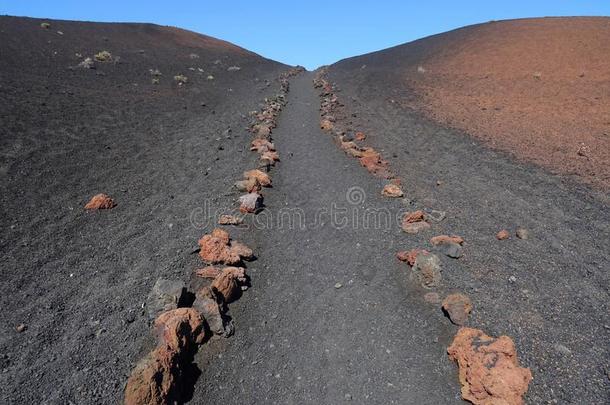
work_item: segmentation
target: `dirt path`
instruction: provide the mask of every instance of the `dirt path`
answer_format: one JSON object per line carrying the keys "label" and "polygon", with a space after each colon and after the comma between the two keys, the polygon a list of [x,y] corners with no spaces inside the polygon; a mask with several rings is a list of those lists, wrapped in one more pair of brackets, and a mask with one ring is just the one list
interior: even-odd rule
{"label": "dirt path", "polygon": [[[459,389],[453,365],[447,360],[445,350],[451,334],[447,323],[438,322],[438,314],[423,305],[406,284],[404,268],[392,257],[401,233],[394,221],[378,229],[366,229],[362,222],[366,208],[395,210],[397,202],[382,199],[379,193],[382,183],[372,177],[353,160],[345,156],[319,128],[319,100],[312,86],[312,74],[308,73],[293,79],[288,103],[274,132],[274,140],[283,161],[273,173],[274,188],[266,193],[266,211],[256,216],[259,222],[269,221],[260,231],[259,260],[249,266],[253,287],[231,309],[236,328],[236,337],[202,348],[198,361],[203,373],[197,383],[192,403],[339,403],[351,399],[358,403],[458,403]],[[288,223],[289,218],[304,218],[304,227]],[[358,225],[346,218],[355,212],[361,221]],[[337,210],[334,223],[330,212],[334,203]],[[347,210],[348,216],[338,210]]]}

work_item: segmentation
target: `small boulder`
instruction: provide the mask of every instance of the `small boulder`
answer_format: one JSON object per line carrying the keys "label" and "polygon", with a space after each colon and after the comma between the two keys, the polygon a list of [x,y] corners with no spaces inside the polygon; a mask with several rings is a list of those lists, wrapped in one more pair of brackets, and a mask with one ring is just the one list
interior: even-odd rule
{"label": "small boulder", "polygon": [[154,325],[158,341],[158,347],[165,347],[169,350],[179,353],[188,353],[195,349],[197,345],[201,344],[205,337],[204,320],[201,314],[195,308],[179,308],[162,313],[156,320]]}
{"label": "small boulder", "polygon": [[518,230],[517,228],[516,234],[517,238],[524,240],[529,238],[529,234],[528,230],[523,228],[519,228]]}
{"label": "small boulder", "polygon": [[213,279],[217,277],[221,272],[221,268],[214,266],[208,266],[203,268],[195,270],[195,275],[202,278],[208,278]]}
{"label": "small boulder", "polygon": [[469,315],[472,310],[472,304],[470,299],[466,295],[459,293],[455,293],[449,295],[443,300],[442,307],[452,322],[457,325],[463,325],[467,320]]}
{"label": "small boulder", "polygon": [[261,186],[257,179],[252,177],[249,178],[244,180],[238,181],[235,183],[235,187],[240,191],[244,191],[249,193],[254,192],[260,191],[261,187]]}
{"label": "small boulder", "polygon": [[430,224],[426,220],[426,216],[424,212],[420,210],[417,211],[406,213],[403,218],[401,227],[403,231],[410,234],[414,234],[419,232],[430,228]]}
{"label": "small boulder", "polygon": [[516,350],[512,339],[506,336],[494,338],[477,329],[461,327],[447,351],[451,360],[457,361],[459,369],[459,380],[462,386],[461,393],[463,399],[478,405],[498,404],[524,405],[523,397],[527,391],[532,375],[530,370],[519,366]]}
{"label": "small boulder", "polygon": [[320,128],[325,131],[330,131],[333,129],[334,125],[331,121],[327,119],[323,119],[320,123]]}
{"label": "small boulder", "polygon": [[179,381],[182,375],[179,358],[177,353],[164,347],[159,347],[150,353],[136,365],[127,381],[124,400],[124,405],[163,405],[179,401]]}
{"label": "small boulder", "polygon": [[443,244],[447,244],[451,243],[461,245],[464,243],[464,239],[462,237],[454,235],[449,236],[447,235],[440,235],[434,237],[430,239],[430,243],[435,246]]}
{"label": "small boulder", "polygon": [[238,225],[242,223],[243,222],[241,218],[231,215],[222,214],[219,218],[218,224],[223,225]]}
{"label": "small boulder", "polygon": [[245,213],[256,213],[261,209],[262,205],[263,198],[259,193],[253,192],[242,196],[239,198],[240,208],[240,212]]}
{"label": "small boulder", "polygon": [[147,310],[150,321],[154,319],[161,313],[175,309],[186,301],[187,297],[187,291],[185,283],[181,281],[158,278],[147,298]]}
{"label": "small boulder", "polygon": [[85,205],[85,209],[89,210],[110,209],[116,206],[114,200],[107,195],[102,193],[101,193],[92,197],[90,201]]}
{"label": "small boulder", "polygon": [[230,303],[238,297],[240,293],[242,285],[247,285],[247,277],[245,273],[245,269],[240,267],[224,267],[218,277],[215,278],[211,285],[212,290],[219,296],[220,296],[225,303]]}
{"label": "small boulder", "polygon": [[510,237],[510,233],[506,230],[501,230],[496,234],[496,238],[499,240],[504,240],[509,238]]}
{"label": "small boulder", "polygon": [[247,171],[243,173],[243,175],[245,179],[252,179],[250,178],[256,179],[261,186],[266,187],[271,187],[272,183],[270,178],[268,174],[260,170],[256,169],[253,170]]}
{"label": "small boulder", "polygon": [[412,268],[412,272],[422,287],[428,289],[436,287],[440,285],[442,278],[440,269],[440,259],[435,254],[421,252],[417,254],[414,264]]}
{"label": "small boulder", "polygon": [[382,194],[383,196],[391,198],[399,198],[404,196],[403,192],[399,186],[394,184],[387,184],[383,187]]}
{"label": "small boulder", "polygon": [[233,264],[238,264],[241,260],[237,253],[231,251],[228,244],[224,240],[212,235],[204,235],[198,242],[200,248],[199,255],[205,262],[215,264],[219,263],[232,265]]}
{"label": "small boulder", "polygon": [[217,335],[228,337],[232,335],[234,331],[234,327],[232,321],[223,315],[221,308],[218,304],[220,300],[210,286],[206,286],[197,291],[195,300],[193,304],[193,308],[197,309],[204,317],[210,331]]}

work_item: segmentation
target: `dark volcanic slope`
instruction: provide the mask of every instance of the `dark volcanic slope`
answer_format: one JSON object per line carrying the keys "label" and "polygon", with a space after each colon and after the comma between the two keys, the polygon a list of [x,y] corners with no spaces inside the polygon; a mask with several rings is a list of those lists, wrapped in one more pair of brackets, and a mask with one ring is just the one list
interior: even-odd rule
{"label": "dark volcanic slope", "polygon": [[384,94],[403,105],[420,110],[428,117],[438,122],[467,132],[489,145],[562,174],[570,175],[604,190],[610,190],[610,50],[610,18],[555,18],[502,21],[466,27],[385,50],[341,61],[335,66],[350,71],[360,86],[376,87],[381,79],[392,91]]}
{"label": "dark volcanic slope", "polygon": [[[0,403],[116,403],[121,401],[123,386],[133,364],[150,348],[150,332],[141,306],[158,276],[186,278],[199,261],[190,253],[204,230],[191,224],[190,215],[207,200],[212,204],[231,204],[230,183],[253,165],[255,157],[247,148],[246,115],[280,87],[274,79],[287,67],[227,43],[182,30],[145,24],[107,24],[52,21],[49,29],[40,28],[41,20],[0,16],[0,190],[1,199],[0,329]],[[101,191],[110,194],[119,205],[111,211],[85,212],[83,208],[88,198]],[[112,53],[113,62],[97,63],[95,71],[74,66],[104,49]],[[162,74],[159,85],[153,85],[149,69],[159,69]],[[172,76],[186,74],[189,83],[178,88]],[[25,323],[27,331],[17,334],[14,326]],[[229,66],[240,66],[240,71],[228,71]]]}
{"label": "dark volcanic slope", "polygon": [[[443,127],[395,101],[417,99],[418,95],[403,82],[398,68],[436,51],[443,41],[441,36],[398,48],[340,62],[329,67],[329,79],[339,85],[339,101],[345,104],[345,112],[339,120],[355,130],[363,130],[367,135],[367,143],[383,153],[403,182],[405,193],[413,208],[425,208],[446,211],[447,216],[440,229],[414,236],[403,235],[402,248],[430,248],[429,238],[439,233],[458,234],[466,240],[464,257],[458,260],[447,260],[443,263],[445,284],[440,292],[464,291],[473,299],[474,308],[470,324],[496,336],[505,334],[514,338],[522,364],[531,368],[534,378],[526,398],[527,403],[603,404],[610,396],[608,373],[610,329],[610,288],[609,269],[610,217],[607,197],[547,172],[537,166],[516,162],[503,153],[492,151],[463,133]],[[497,241],[494,234],[505,227],[512,235],[508,241]],[[517,239],[514,232],[519,226],[528,229],[531,236],[526,240]]]}

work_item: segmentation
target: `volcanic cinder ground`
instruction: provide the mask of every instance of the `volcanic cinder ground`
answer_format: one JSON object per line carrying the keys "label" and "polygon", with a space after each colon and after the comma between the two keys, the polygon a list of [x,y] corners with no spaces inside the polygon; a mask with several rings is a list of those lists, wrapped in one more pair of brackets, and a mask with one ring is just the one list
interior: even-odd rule
{"label": "volcanic cinder ground", "polygon": [[[371,175],[336,145],[335,134],[320,130],[320,89],[315,89],[313,71],[290,77],[290,91],[272,136],[281,160],[270,172],[274,187],[263,190],[264,210],[245,215],[244,226],[225,227],[233,238],[253,248],[257,259],[246,264],[252,286],[228,309],[236,330],[232,337],[212,337],[197,351],[182,401],[195,404],[406,403],[429,404],[462,403],[457,368],[446,353],[458,329],[425,293],[468,295],[474,308],[465,324],[493,336],[509,335],[516,345],[519,363],[533,374],[524,403],[605,404],[610,397],[609,241],[610,77],[610,18],[568,18],[492,22],[431,37],[398,47],[337,62],[323,71],[338,101],[332,124],[350,138],[359,131],[358,145],[378,150],[400,182],[405,197],[390,199],[380,193],[388,181]],[[102,404],[123,402],[125,384],[135,364],[156,345],[148,314],[149,294],[158,278],[190,282],[194,270],[205,266],[197,254],[197,240],[216,226],[214,213],[235,213],[241,193],[232,186],[245,171],[258,167],[257,153],[250,152],[252,111],[260,111],[266,100],[280,92],[280,76],[291,68],[219,40],[174,28],[143,24],[106,24],[0,17],[0,150],[1,224],[0,404]],[[432,290],[422,288],[395,252],[423,248],[439,255],[442,279]],[[430,229],[414,234],[403,233],[397,220],[402,212],[420,210],[434,215]],[[440,234],[459,235],[465,240],[460,259],[449,257],[429,240]],[[104,192],[118,204],[110,210],[88,211],[83,207],[93,195]],[[78,64],[104,50],[113,56],[89,69]],[[515,237],[517,228],[527,229],[528,239]],[[508,229],[510,238],[498,241],[496,233]]]}

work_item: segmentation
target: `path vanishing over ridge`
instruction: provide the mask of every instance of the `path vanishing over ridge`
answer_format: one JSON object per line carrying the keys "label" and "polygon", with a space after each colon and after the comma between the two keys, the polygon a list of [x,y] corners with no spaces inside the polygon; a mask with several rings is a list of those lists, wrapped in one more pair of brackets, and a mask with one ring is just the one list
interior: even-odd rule
{"label": "path vanishing over ridge", "polygon": [[330,211],[333,205],[361,215],[366,208],[391,208],[396,202],[381,199],[380,192],[382,181],[372,177],[354,160],[347,157],[319,127],[319,99],[312,85],[313,73],[307,73],[293,78],[287,104],[273,134],[275,144],[283,160],[273,173],[273,187],[265,195],[266,210],[257,216],[258,222],[276,215],[283,209],[302,210],[306,219],[306,229],[277,229],[277,221],[268,229],[260,230],[259,246],[252,246],[261,258],[250,265],[248,271],[252,278],[252,287],[231,308],[237,334],[231,339],[213,342],[201,348],[198,357],[201,373],[191,403],[267,403],[294,404],[308,402],[325,404],[340,403],[351,398],[356,403],[416,403],[420,404],[459,403],[459,388],[454,365],[447,360],[446,349],[452,335],[448,322],[439,323],[433,309],[423,306],[406,285],[404,266],[393,257],[400,230],[395,222],[384,230],[365,229],[350,222],[341,229],[333,225],[329,215],[323,215],[318,227],[310,224],[320,210]]}

